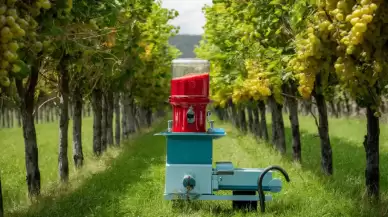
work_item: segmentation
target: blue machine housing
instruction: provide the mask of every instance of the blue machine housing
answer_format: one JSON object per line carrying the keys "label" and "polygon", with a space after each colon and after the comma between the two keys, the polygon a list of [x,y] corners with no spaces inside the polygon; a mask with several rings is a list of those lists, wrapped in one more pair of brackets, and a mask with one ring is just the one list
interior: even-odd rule
{"label": "blue machine housing", "polygon": [[212,144],[213,140],[225,136],[225,132],[221,129],[215,129],[210,133],[182,133],[164,132],[155,135],[161,135],[166,136],[167,140],[167,158],[166,160],[167,164],[212,164],[213,148]]}
{"label": "blue machine housing", "polygon": [[[167,141],[166,172],[166,180],[164,197],[168,200],[180,199],[217,200],[250,201],[260,201],[260,195],[215,195],[214,193],[221,190],[242,191],[247,191],[258,192],[258,180],[264,169],[248,168],[235,168],[231,162],[215,162],[215,166],[213,166],[213,140],[226,136],[224,129],[218,128],[209,128],[208,132],[202,133],[189,133],[161,132],[154,135],[165,136]],[[272,192],[279,192],[282,187],[282,183],[280,179],[273,179],[271,170],[265,174],[262,183],[262,190]],[[195,186],[187,186],[188,179],[194,179]],[[273,198],[269,195],[265,195],[265,201],[269,201]]]}

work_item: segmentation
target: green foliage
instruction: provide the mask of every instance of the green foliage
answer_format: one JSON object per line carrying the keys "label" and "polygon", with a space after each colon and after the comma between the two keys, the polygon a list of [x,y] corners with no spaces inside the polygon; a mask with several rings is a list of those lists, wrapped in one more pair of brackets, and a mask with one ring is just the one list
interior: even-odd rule
{"label": "green foliage", "polygon": [[[214,87],[212,93],[215,101],[223,107],[229,97],[236,103],[244,103],[251,99],[258,100],[273,95],[278,102],[282,103],[282,85],[294,77],[286,70],[289,57],[293,52],[291,41],[298,30],[303,27],[304,22],[301,18],[311,10],[306,1],[269,0],[257,1],[239,1],[216,1],[213,6],[208,6],[204,8],[207,20],[205,27],[204,39],[196,50],[198,57],[210,60],[213,66],[211,73],[217,78],[211,80]],[[226,84],[232,85],[232,91]],[[221,86],[215,83],[222,82]]]}
{"label": "green foliage", "polygon": [[75,1],[67,0],[52,1],[40,0],[36,4],[17,0],[1,4],[0,16],[4,21],[1,27],[2,35],[3,59],[0,65],[0,87],[9,87],[14,79],[28,81],[32,64],[39,64],[43,69],[41,73],[43,80],[39,80],[38,87],[39,93],[44,95],[57,90],[58,76],[58,63],[66,56],[66,67],[70,74],[70,86],[81,86],[86,94],[96,87],[106,91],[128,91],[141,104],[145,106],[154,106],[166,99],[168,92],[170,67],[171,61],[179,55],[179,51],[168,43],[169,38],[177,33],[179,29],[167,23],[178,15],[175,10],[168,10],[161,7],[161,3],[150,0],[106,0],[102,1],[86,0]]}
{"label": "green foliage", "polygon": [[127,13],[128,17],[121,19],[122,25],[118,30],[117,45],[113,49],[114,56],[121,56],[121,61],[117,65],[117,70],[123,72],[115,75],[114,82],[114,86],[122,87],[125,92],[129,92],[135,99],[139,105],[147,107],[156,107],[166,100],[169,94],[170,73],[172,60],[179,56],[179,51],[174,47],[169,44],[169,38],[175,35],[178,29],[167,22],[179,15],[175,11],[162,8],[160,2],[152,4],[149,9],[153,12],[139,20],[136,20],[139,15]]}

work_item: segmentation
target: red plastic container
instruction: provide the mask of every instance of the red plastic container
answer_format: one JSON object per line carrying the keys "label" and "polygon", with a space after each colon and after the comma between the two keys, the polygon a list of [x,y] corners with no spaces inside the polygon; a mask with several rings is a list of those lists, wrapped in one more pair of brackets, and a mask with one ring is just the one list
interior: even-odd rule
{"label": "red plastic container", "polygon": [[171,95],[169,101],[173,108],[173,123],[172,132],[206,132],[206,109],[207,105],[210,101],[208,96],[209,96],[209,73],[204,73],[202,74],[187,75],[179,78],[172,79],[171,84]]}
{"label": "red plastic container", "polygon": [[209,74],[207,73],[202,73],[200,74],[188,74],[184,76],[172,79],[171,82],[171,96],[189,96],[208,97],[209,95]]}

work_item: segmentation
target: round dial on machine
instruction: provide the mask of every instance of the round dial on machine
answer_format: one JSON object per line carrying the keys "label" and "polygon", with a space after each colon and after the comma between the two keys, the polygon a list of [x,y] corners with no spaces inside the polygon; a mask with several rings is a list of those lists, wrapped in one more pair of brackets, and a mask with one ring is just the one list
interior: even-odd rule
{"label": "round dial on machine", "polygon": [[193,189],[195,187],[196,183],[195,179],[190,175],[185,175],[183,179],[183,185],[186,189],[187,188]]}

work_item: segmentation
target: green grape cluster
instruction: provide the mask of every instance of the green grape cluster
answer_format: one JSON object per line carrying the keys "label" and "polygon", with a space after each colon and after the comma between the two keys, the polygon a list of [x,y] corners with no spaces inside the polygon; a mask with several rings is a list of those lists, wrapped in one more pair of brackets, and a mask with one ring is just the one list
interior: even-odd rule
{"label": "green grape cluster", "polygon": [[[357,1],[351,0],[327,0],[322,1],[314,15],[314,18],[307,30],[303,35],[308,37],[297,37],[295,46],[297,54],[295,58],[289,62],[290,69],[296,74],[299,79],[299,92],[305,97],[309,96],[313,87],[315,79],[315,74],[319,71],[325,70],[330,72],[332,67],[342,81],[357,83],[352,81],[356,78],[353,75],[364,76],[359,72],[360,68],[349,55],[355,55],[356,58],[362,61],[370,60],[370,58],[376,58],[370,47],[370,42],[375,43],[380,41],[376,39],[381,37],[376,30],[375,20],[376,12],[379,8],[381,4],[380,0],[361,0]],[[374,72],[381,72],[382,68],[379,63],[380,61],[374,61],[373,66]],[[335,61],[333,66],[326,59],[331,56]],[[331,46],[337,47],[333,51]],[[372,36],[376,38],[371,41]],[[364,41],[368,38],[368,42]]]}
{"label": "green grape cluster", "polygon": [[345,80],[349,75],[349,78],[352,74],[353,73],[357,72],[357,69],[353,60],[350,58],[339,57],[336,61],[334,67],[336,72],[338,73],[341,80]]}
{"label": "green grape cluster", "polygon": [[307,32],[307,37],[302,34],[296,37],[296,42],[295,46],[296,50],[296,54],[294,58],[289,61],[288,66],[289,70],[294,72],[299,81],[299,85],[298,89],[302,97],[307,98],[311,95],[314,85],[316,73],[318,73],[317,68],[319,68],[321,64],[321,58],[323,54],[323,46],[321,39],[317,37],[316,32],[321,33],[329,31],[328,28],[330,24],[325,23],[321,23],[320,25],[313,27],[308,27]]}
{"label": "green grape cluster", "polygon": [[47,10],[51,8],[51,4],[49,0],[39,0],[34,4],[36,4],[36,8],[38,9],[42,8]]}
{"label": "green grape cluster", "polygon": [[346,54],[352,54],[354,51],[354,46],[364,43],[364,35],[367,30],[368,32],[368,26],[373,20],[373,16],[375,11],[377,10],[378,6],[377,4],[371,2],[371,0],[362,0],[360,4],[355,6],[351,14],[346,16],[346,21],[350,23],[352,26],[348,34],[341,39],[342,43],[347,46]]}
{"label": "green grape cluster", "polygon": [[246,79],[245,78],[244,83],[242,88],[246,91],[249,98],[253,98],[255,100],[263,99],[271,95],[272,93],[271,88],[271,84],[268,73],[267,73],[262,69],[264,68],[260,63],[258,60],[247,59],[245,62],[245,67],[247,71],[248,75]]}
{"label": "green grape cluster", "polygon": [[0,86],[6,87],[10,85],[9,75],[13,75],[17,76],[22,71],[23,67],[26,67],[25,63],[19,59],[18,50],[25,48],[31,48],[33,51],[38,52],[42,50],[45,43],[47,47],[47,42],[43,43],[36,40],[37,34],[36,30],[38,23],[34,20],[33,15],[38,13],[40,9],[48,9],[51,7],[51,3],[47,0],[39,0],[33,5],[31,5],[29,11],[21,13],[21,10],[25,10],[25,8],[21,8],[18,4],[18,0],[8,0],[7,2],[0,5],[0,82]]}
{"label": "green grape cluster", "polygon": [[[333,11],[332,15],[337,15],[340,13],[347,14],[343,22],[332,22],[339,30],[340,34],[333,34],[334,40],[338,40],[340,42],[337,47],[338,55],[339,57],[335,63],[334,67],[336,72],[340,78],[347,80],[356,74],[357,68],[353,60],[346,56],[353,55],[361,61],[368,62],[373,55],[370,43],[378,43],[381,37],[376,30],[376,22],[374,22],[376,13],[380,6],[380,0],[362,0],[357,2],[353,2],[348,0],[340,0]],[[380,72],[381,68],[378,63],[375,62],[373,67],[376,72]],[[368,42],[364,40],[368,38]]]}
{"label": "green grape cluster", "polygon": [[333,42],[333,36],[340,34],[345,35],[344,31],[340,32],[338,31],[340,22],[344,20],[345,14],[349,7],[346,0],[325,0],[327,1],[322,1],[317,10],[314,14],[313,18],[308,24],[307,28],[296,36],[294,45],[296,54],[288,63],[288,69],[294,73],[299,83],[298,90],[303,98],[309,98],[314,88],[316,75],[319,73],[330,71],[330,66],[326,57],[334,54],[330,49]]}
{"label": "green grape cluster", "polygon": [[[337,2],[337,6],[331,9],[330,13],[332,20],[331,24],[333,27],[332,40],[337,43],[337,47],[334,67],[336,74],[340,80],[342,85],[346,88],[353,97],[365,102],[372,98],[370,90],[380,85],[384,86],[387,79],[384,72],[388,69],[388,61],[387,52],[384,47],[388,40],[388,29],[385,24],[388,23],[388,6],[385,0],[359,0],[355,1],[347,0],[342,0]],[[343,19],[337,14],[341,14],[346,17]],[[374,97],[378,98],[377,93]],[[373,104],[378,102],[369,102]]]}

